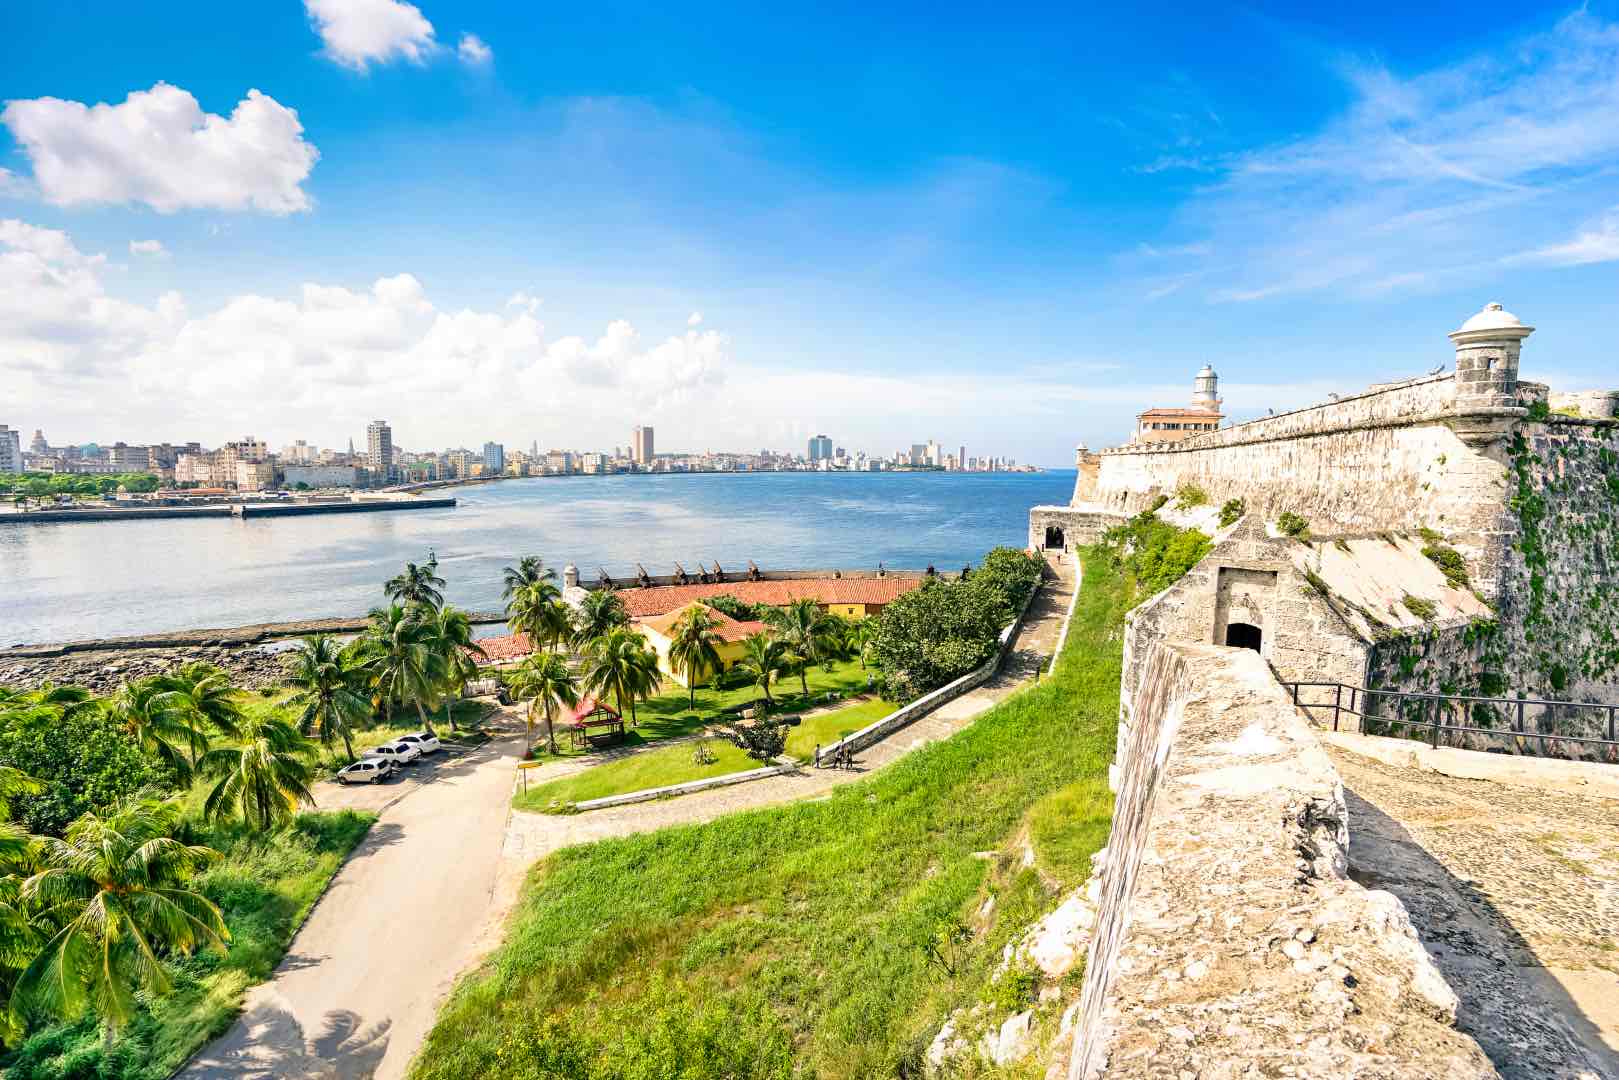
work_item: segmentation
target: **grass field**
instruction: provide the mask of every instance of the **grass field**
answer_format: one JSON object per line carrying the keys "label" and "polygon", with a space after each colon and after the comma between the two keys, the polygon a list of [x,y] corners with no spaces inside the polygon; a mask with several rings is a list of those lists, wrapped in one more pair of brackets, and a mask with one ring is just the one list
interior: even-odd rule
{"label": "grass field", "polygon": [[165,961],[176,991],[144,1008],[107,1052],[95,1020],[54,1026],[32,1035],[14,1054],[0,1059],[6,1080],[69,1080],[116,1077],[120,1080],[164,1080],[195,1051],[225,1030],[235,1018],[247,988],[267,978],[283,956],[295,932],[344,859],[374,821],[375,815],[347,812],[302,814],[293,828],[266,836],[253,836],[239,826],[193,826],[193,839],[222,851],[226,858],[199,878],[201,888],[222,910],[231,936],[228,951]]}
{"label": "grass field", "polygon": [[[513,805],[520,810],[544,812],[564,809],[571,804],[598,798],[688,782],[758,768],[762,765],[719,736],[703,741],[716,760],[701,765],[695,761],[696,742],[686,741],[665,748],[647,750],[553,781],[543,782],[543,768],[529,778],[528,788],[514,796]],[[896,707],[880,700],[859,703],[806,718],[790,732],[785,753],[807,762],[818,745],[825,745],[888,714]]]}
{"label": "grass field", "polygon": [[[987,981],[1002,948],[1087,873],[1091,854],[1106,841],[1111,809],[1106,772],[1113,753],[1121,656],[1118,628],[1132,591],[1120,572],[1091,560],[1066,646],[1050,677],[998,703],[974,724],[818,801],[738,814],[706,823],[564,849],[535,867],[500,948],[453,992],[412,1070],[415,1080],[495,1075],[512,1080],[678,1076],[685,1080],[730,1077],[920,1077],[924,1049],[950,1010],[998,993]],[[1036,837],[1037,866],[1027,869],[1016,854],[1025,835]],[[978,917],[992,895],[992,915]]]}

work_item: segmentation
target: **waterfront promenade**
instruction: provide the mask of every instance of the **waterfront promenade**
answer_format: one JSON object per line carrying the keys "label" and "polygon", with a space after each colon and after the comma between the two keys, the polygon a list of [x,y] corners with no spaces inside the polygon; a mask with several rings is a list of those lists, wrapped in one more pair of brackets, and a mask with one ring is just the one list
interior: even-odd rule
{"label": "waterfront promenade", "polygon": [[415,496],[390,496],[324,500],[269,500],[261,502],[237,502],[197,505],[128,505],[104,504],[45,509],[0,511],[0,524],[63,524],[160,519],[255,518],[453,508],[457,503],[456,498],[427,498]]}

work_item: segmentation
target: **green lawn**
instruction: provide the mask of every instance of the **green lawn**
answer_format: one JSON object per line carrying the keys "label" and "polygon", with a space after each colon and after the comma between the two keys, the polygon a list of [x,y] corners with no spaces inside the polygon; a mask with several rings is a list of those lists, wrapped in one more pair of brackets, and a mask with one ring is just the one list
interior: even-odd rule
{"label": "green lawn", "polygon": [[[987,980],[1005,945],[1087,874],[1090,855],[1105,842],[1111,817],[1106,774],[1113,752],[1121,658],[1119,627],[1132,590],[1104,558],[1086,561],[1086,580],[1065,650],[1050,677],[1003,700],[955,737],[931,744],[826,798],[566,849],[535,867],[498,951],[456,988],[412,1069],[414,1080],[496,1075],[512,1080],[565,1076],[585,1080],[643,1076],[852,1078],[920,1075],[925,1047],[950,1010],[993,995]],[[1021,836],[1038,824],[1037,868],[1024,867],[1018,853]],[[1056,1006],[1047,1006],[1040,1023],[1054,1025]],[[997,900],[987,918],[977,915],[990,895]]]}
{"label": "green lawn", "polygon": [[293,828],[257,838],[238,826],[193,826],[193,839],[222,851],[227,857],[199,878],[202,891],[222,908],[231,938],[226,954],[206,953],[165,962],[175,986],[174,993],[146,1006],[106,1053],[97,1024],[93,1019],[39,1030],[0,1063],[7,1080],[64,1080],[70,1078],[116,1077],[120,1080],[164,1080],[194,1052],[226,1029],[238,1014],[246,989],[270,976],[296,931],[347,855],[375,820],[375,815],[346,812],[301,814]]}
{"label": "green lawn", "polygon": [[[671,785],[758,768],[762,765],[721,737],[703,740],[716,759],[701,765],[694,760],[695,741],[644,751],[551,782],[544,782],[544,767],[530,772],[528,788],[514,797],[513,805],[520,810],[543,812],[562,809],[571,804],[603,797]],[[817,745],[826,745],[893,712],[894,705],[875,699],[806,718],[790,732],[785,753],[801,760],[810,760]]]}

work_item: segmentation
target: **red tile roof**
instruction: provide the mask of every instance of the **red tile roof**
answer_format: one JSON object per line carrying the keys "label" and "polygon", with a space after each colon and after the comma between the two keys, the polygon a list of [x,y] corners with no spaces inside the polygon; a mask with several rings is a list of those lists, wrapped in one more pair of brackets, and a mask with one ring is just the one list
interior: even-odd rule
{"label": "red tile roof", "polygon": [[631,617],[644,618],[682,609],[697,601],[727,594],[749,604],[761,603],[779,606],[798,599],[809,598],[820,604],[848,604],[885,605],[920,584],[920,578],[890,576],[881,578],[822,578],[787,580],[745,581],[705,584],[620,588],[619,593]]}
{"label": "red tile roof", "polygon": [[487,653],[487,658],[479,657],[475,653],[471,654],[477,663],[482,664],[506,663],[524,659],[533,651],[527,634],[514,634],[478,639],[477,644]]}
{"label": "red tile roof", "polygon": [[[736,620],[715,609],[705,609],[718,621],[713,631],[725,642],[739,642],[755,633],[763,632],[766,628],[764,622]],[[657,633],[667,639],[672,637],[673,627],[690,607],[702,605],[694,603],[682,608],[659,615],[649,616],[636,620],[640,625]]]}

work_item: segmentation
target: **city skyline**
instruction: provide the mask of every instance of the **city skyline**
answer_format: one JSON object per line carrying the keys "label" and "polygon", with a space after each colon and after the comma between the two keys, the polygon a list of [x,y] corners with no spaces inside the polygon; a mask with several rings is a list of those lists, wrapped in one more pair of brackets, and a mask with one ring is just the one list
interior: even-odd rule
{"label": "city skyline", "polygon": [[[1225,372],[1235,420],[1266,414],[1446,362],[1441,327],[1495,299],[1549,329],[1526,376],[1561,385],[1598,385],[1609,364],[1598,319],[1619,286],[1618,24],[1613,6],[1448,5],[1410,14],[1335,8],[1306,21],[1286,13],[1034,11],[1013,23],[935,20],[920,34],[901,12],[821,12],[812,33],[780,15],[751,11],[720,29],[691,27],[652,6],[625,11],[636,32],[601,37],[587,12],[557,13],[543,36],[503,5],[373,2],[335,25],[290,2],[201,24],[180,10],[91,5],[99,33],[83,34],[87,10],[27,4],[0,19],[0,373],[20,426],[123,432],[126,439],[229,438],[248,422],[273,441],[355,430],[381,412],[433,445],[462,439],[470,416],[483,436],[579,445],[628,409],[674,445],[701,446],[717,428],[742,445],[796,446],[831,427],[847,445],[882,446],[897,402],[915,426],[1047,465],[1066,464],[1074,442],[1118,442],[1138,409],[1168,399],[1204,361]],[[962,55],[1013,57],[1039,91],[963,73]],[[784,91],[783,71],[839,76],[814,106]]]}

